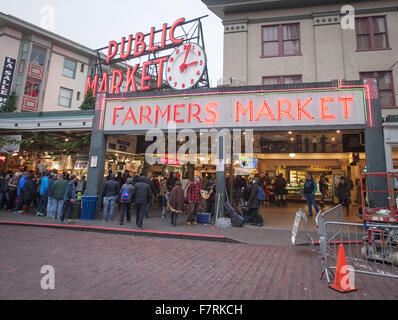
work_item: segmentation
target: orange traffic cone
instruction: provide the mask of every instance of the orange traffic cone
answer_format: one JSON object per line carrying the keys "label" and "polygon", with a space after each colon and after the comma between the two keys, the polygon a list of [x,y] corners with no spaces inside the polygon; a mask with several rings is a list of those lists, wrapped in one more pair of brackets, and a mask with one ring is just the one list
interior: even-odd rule
{"label": "orange traffic cone", "polygon": [[345,292],[349,292],[357,290],[357,287],[354,287],[350,285],[349,280],[349,274],[347,269],[347,265],[344,250],[344,246],[340,243],[338,254],[336,269],[335,280],[334,284],[328,286],[331,288],[338,291],[343,293]]}

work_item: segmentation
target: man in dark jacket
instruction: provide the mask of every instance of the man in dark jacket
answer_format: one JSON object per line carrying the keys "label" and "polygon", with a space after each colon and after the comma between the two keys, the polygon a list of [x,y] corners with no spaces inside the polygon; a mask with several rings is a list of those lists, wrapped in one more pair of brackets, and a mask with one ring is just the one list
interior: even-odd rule
{"label": "man in dark jacket", "polygon": [[150,199],[145,208],[145,213],[144,217],[147,218],[149,217],[149,211],[153,198],[153,197],[156,193],[155,189],[155,185],[153,181],[153,179],[151,175],[147,175],[149,176],[145,179],[145,183],[146,183],[150,186],[151,190],[151,194],[152,194]]}
{"label": "man in dark jacket", "polygon": [[8,204],[8,198],[9,200],[8,191],[8,181],[4,174],[2,172],[0,175],[0,208],[3,208],[2,204],[4,199],[6,200],[6,204]]}
{"label": "man in dark jacket", "polygon": [[48,185],[48,198],[47,213],[47,217],[50,218],[55,219],[56,217],[56,201],[54,197],[54,193],[52,187],[54,183],[56,180],[56,175],[55,173],[51,173]]}
{"label": "man in dark jacket", "polygon": [[72,224],[73,222],[72,217],[73,209],[73,205],[76,198],[75,183],[77,182],[77,178],[75,175],[71,175],[70,180],[68,183],[65,194],[64,199],[64,203],[62,211],[61,222],[62,223],[64,223],[64,220],[67,213],[69,218],[67,222],[68,224]]}
{"label": "man in dark jacket", "polygon": [[25,178],[26,176],[25,189],[23,193],[23,215],[29,215],[29,212],[31,204],[35,194],[35,188],[34,184],[32,180],[34,176],[35,175],[31,174],[26,173]]}
{"label": "man in dark jacket", "polygon": [[51,189],[54,200],[54,216],[55,214],[57,219],[61,219],[64,202],[64,199],[66,191],[68,185],[68,181],[64,179],[64,175],[63,174],[59,174],[57,180],[52,184]]}
{"label": "man in dark jacket", "polygon": [[114,174],[111,174],[109,180],[105,183],[103,191],[104,201],[103,199],[104,205],[103,221],[106,222],[108,218],[108,210],[110,213],[110,220],[113,221],[113,216],[116,200],[120,190],[119,184],[115,179],[115,178]]}
{"label": "man in dark jacket", "polygon": [[340,204],[345,207],[346,215],[347,216],[349,216],[349,212],[350,194],[350,186],[347,184],[346,179],[346,178],[342,176],[340,179],[340,183],[338,185],[336,189],[336,195],[339,200],[339,204]]}
{"label": "man in dark jacket", "polygon": [[246,204],[249,208],[250,212],[251,212],[253,217],[253,221],[252,225],[255,225],[261,227],[263,226],[263,220],[259,212],[260,205],[260,201],[257,196],[259,191],[258,178],[254,178],[253,181],[252,185],[250,190],[251,190],[248,202]]}
{"label": "man in dark jacket", "polygon": [[131,178],[127,178],[125,185],[124,183],[120,189],[120,201],[121,205],[120,220],[120,225],[123,225],[124,221],[124,216],[126,215],[127,222],[129,223],[131,219],[130,210],[131,203],[133,202],[134,198],[135,187],[133,185],[133,179]]}
{"label": "man in dark jacket", "polygon": [[135,189],[134,198],[136,209],[136,219],[137,229],[142,230],[143,225],[143,221],[145,213],[146,207],[151,199],[152,199],[152,193],[151,188],[148,183],[145,182],[145,177],[141,177],[139,182],[135,185]]}

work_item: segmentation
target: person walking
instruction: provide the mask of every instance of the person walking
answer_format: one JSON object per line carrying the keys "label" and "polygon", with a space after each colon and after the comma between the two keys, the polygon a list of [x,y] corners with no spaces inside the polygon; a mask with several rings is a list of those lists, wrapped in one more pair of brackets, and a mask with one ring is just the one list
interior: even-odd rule
{"label": "person walking", "polygon": [[34,176],[32,173],[28,174],[27,172],[26,174],[25,189],[23,193],[23,215],[29,215],[31,205],[36,192],[34,184],[32,180]]}
{"label": "person walking", "polygon": [[196,218],[198,209],[202,198],[201,196],[202,184],[201,184],[199,176],[195,176],[193,181],[189,186],[187,190],[187,195],[190,206],[190,212],[187,218],[187,225],[189,226],[193,225],[197,225]]}
{"label": "person walking", "polygon": [[317,190],[317,185],[312,176],[309,172],[307,176],[305,183],[304,182],[303,195],[306,199],[308,207],[309,213],[309,217],[313,217],[312,207],[313,205],[317,214],[320,211],[318,206],[315,200],[315,194]]}
{"label": "person walking", "polygon": [[37,216],[43,216],[48,204],[48,189],[50,172],[48,172],[42,175],[44,176],[41,179],[40,187],[39,191],[40,195],[39,205],[38,209]]}
{"label": "person walking", "polygon": [[168,180],[164,178],[160,183],[159,192],[159,199],[162,209],[161,217],[164,218],[166,218],[167,214],[167,196],[168,192],[166,183],[167,181]]}
{"label": "person walking", "polygon": [[14,212],[20,213],[24,212],[22,210],[24,198],[23,194],[25,189],[25,186],[28,174],[27,172],[23,172],[18,182],[17,189],[17,195],[18,199],[17,202],[16,207],[14,210]]}
{"label": "person walking", "polygon": [[146,210],[147,204],[151,201],[152,197],[152,191],[150,185],[144,180],[146,180],[144,176],[142,176],[139,182],[135,185],[134,200],[136,208],[136,225],[139,230],[143,230],[143,221]]}
{"label": "person walking", "polygon": [[175,228],[177,224],[177,218],[179,214],[183,214],[185,209],[184,190],[183,190],[181,181],[178,180],[173,188],[170,193],[170,197],[168,202],[168,206],[171,216],[171,223]]}
{"label": "person walking", "polygon": [[248,200],[246,204],[246,206],[248,206],[253,218],[253,223],[251,224],[259,227],[263,227],[263,219],[259,213],[260,204],[260,200],[258,198],[259,186],[258,182],[259,180],[258,178],[254,178],[250,190],[250,195]]}
{"label": "person walking", "polygon": [[155,186],[153,182],[153,178],[152,175],[147,175],[149,176],[145,179],[145,183],[147,183],[151,189],[151,198],[149,199],[147,204],[145,208],[145,213],[144,217],[147,218],[149,217],[149,213],[150,207],[152,203],[153,199],[154,196],[156,191],[155,190]]}
{"label": "person walking", "polygon": [[110,221],[113,221],[113,217],[116,200],[119,194],[120,190],[119,184],[118,183],[115,179],[115,175],[111,173],[109,180],[105,183],[103,191],[104,199],[104,205],[103,220],[105,223],[108,219],[108,210],[109,212],[109,217]]}
{"label": "person walking", "polygon": [[346,215],[347,216],[349,216],[349,212],[350,194],[350,187],[347,183],[345,177],[341,176],[343,177],[340,177],[340,181],[336,189],[336,195],[339,201],[339,205],[340,204],[345,207]]}
{"label": "person walking", "polygon": [[16,173],[10,177],[10,179],[8,183],[8,199],[7,210],[11,210],[14,208],[17,191],[18,181],[21,174],[22,173],[18,172]]}
{"label": "person walking", "polygon": [[278,206],[287,206],[286,201],[286,181],[282,174],[278,174],[280,175],[277,177],[275,182],[276,186],[277,205]]}
{"label": "person walking", "polygon": [[0,209],[3,209],[3,200],[6,200],[6,205],[7,205],[9,197],[8,193],[8,189],[9,175],[6,176],[5,174],[1,173],[0,176]]}
{"label": "person walking", "polygon": [[54,200],[54,215],[55,215],[57,219],[61,219],[62,215],[63,208],[65,195],[68,184],[68,181],[64,179],[64,175],[62,174],[58,174],[58,179],[52,184],[51,189]]}
{"label": "person walking", "polygon": [[215,204],[216,186],[216,182],[214,178],[215,177],[211,177],[208,183],[205,188],[205,190],[211,192],[211,193],[208,199],[206,200],[207,210],[206,212],[210,213],[211,219],[211,223],[214,222],[215,222]]}
{"label": "person walking", "polygon": [[48,198],[47,213],[47,217],[50,218],[55,219],[56,217],[56,200],[54,197],[54,193],[52,187],[57,178],[56,174],[52,173],[50,175],[48,186]]}
{"label": "person walking", "polygon": [[126,214],[126,219],[128,224],[131,220],[130,206],[133,201],[134,198],[135,188],[133,185],[133,178],[129,178],[125,181],[127,182],[121,186],[120,191],[120,202],[121,206],[120,215],[120,225],[124,225],[124,217]]}
{"label": "person walking", "polygon": [[77,181],[77,176],[72,174],[68,183],[65,194],[64,198],[64,202],[62,210],[61,223],[64,223],[65,218],[68,214],[68,217],[67,224],[73,224],[72,216],[73,212],[73,206],[75,199],[76,201],[76,195],[75,184]]}

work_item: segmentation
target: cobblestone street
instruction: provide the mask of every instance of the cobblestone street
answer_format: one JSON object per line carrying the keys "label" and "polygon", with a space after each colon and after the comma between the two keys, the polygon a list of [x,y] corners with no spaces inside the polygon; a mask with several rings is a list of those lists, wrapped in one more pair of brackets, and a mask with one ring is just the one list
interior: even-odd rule
{"label": "cobblestone street", "polygon": [[[325,279],[319,281],[321,269],[319,260],[308,247],[266,246],[141,237],[15,226],[0,226],[0,263],[2,267],[0,271],[0,299],[84,299],[187,300],[239,299],[245,300],[294,299],[398,299],[398,280],[356,274],[356,284],[360,290],[347,294],[340,294],[329,289]],[[40,282],[43,276],[40,272],[43,265],[52,265],[55,270],[55,290],[41,290]]]}

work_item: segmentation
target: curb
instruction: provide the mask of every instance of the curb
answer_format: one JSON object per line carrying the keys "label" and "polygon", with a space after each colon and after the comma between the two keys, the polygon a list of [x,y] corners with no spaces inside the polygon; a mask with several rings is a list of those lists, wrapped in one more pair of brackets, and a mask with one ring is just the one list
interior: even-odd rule
{"label": "curb", "polygon": [[124,229],[116,228],[98,227],[90,226],[72,225],[54,224],[32,223],[28,222],[6,221],[0,221],[0,225],[7,225],[20,226],[33,227],[48,228],[68,230],[76,231],[91,232],[103,233],[110,234],[117,234],[134,236],[155,237],[164,238],[179,239],[192,240],[211,241],[215,242],[236,243],[242,243],[240,241],[222,236],[217,235],[197,234],[184,233],[172,232],[168,232],[145,230],[139,231],[141,230]]}

